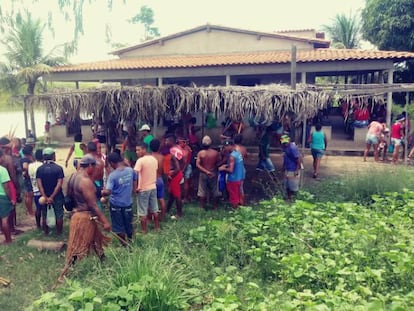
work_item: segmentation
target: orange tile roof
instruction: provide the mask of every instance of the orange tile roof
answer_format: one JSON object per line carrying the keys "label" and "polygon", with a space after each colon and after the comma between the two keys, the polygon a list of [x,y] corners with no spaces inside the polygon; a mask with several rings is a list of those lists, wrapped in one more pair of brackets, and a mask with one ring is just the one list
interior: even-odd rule
{"label": "orange tile roof", "polygon": [[[56,73],[61,72],[104,71],[113,70],[130,70],[149,69],[172,68],[189,68],[238,65],[282,64],[290,62],[291,58],[290,51],[269,51],[267,52],[256,52],[225,54],[197,55],[176,55],[118,59],[54,67],[52,72]],[[360,60],[388,60],[402,61],[410,59],[414,59],[414,52],[382,51],[374,51],[347,49],[317,49],[313,50],[297,50],[297,63],[314,62],[343,61]]]}

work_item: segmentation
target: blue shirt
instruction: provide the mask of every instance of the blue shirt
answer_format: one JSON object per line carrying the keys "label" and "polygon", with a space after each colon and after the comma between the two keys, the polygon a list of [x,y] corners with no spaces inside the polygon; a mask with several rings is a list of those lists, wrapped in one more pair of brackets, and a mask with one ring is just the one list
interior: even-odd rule
{"label": "blue shirt", "polygon": [[244,167],[243,158],[240,152],[236,150],[235,150],[230,153],[230,157],[234,157],[234,166],[233,171],[232,173],[228,173],[227,181],[233,182],[234,181],[240,181],[243,179],[244,175]]}
{"label": "blue shirt", "polygon": [[310,144],[311,149],[325,150],[325,135],[323,131],[321,130],[319,131],[312,132],[311,145]]}
{"label": "blue shirt", "polygon": [[289,145],[283,150],[284,154],[283,156],[284,162],[284,166],[286,171],[295,171],[298,169],[297,164],[297,162],[300,156],[299,151],[295,143],[289,143]]}
{"label": "blue shirt", "polygon": [[111,191],[110,199],[110,203],[116,206],[121,207],[127,207],[131,206],[133,201],[132,196],[133,186],[133,182],[137,180],[137,175],[135,171],[130,167],[124,167],[119,169],[116,169],[109,174],[106,186],[106,190],[107,189]]}

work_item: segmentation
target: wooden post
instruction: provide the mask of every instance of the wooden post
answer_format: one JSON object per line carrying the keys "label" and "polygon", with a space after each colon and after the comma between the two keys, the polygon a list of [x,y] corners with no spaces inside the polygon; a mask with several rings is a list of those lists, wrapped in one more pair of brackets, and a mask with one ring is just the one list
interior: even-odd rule
{"label": "wooden post", "polygon": [[297,49],[295,45],[292,45],[291,54],[291,87],[294,91],[296,88],[296,65],[297,53]]}
{"label": "wooden post", "polygon": [[[30,105],[30,113],[31,127],[32,133],[35,138],[36,139],[37,139],[36,130],[34,114],[33,101]],[[26,136],[27,138],[27,135]]]}
{"label": "wooden post", "polygon": [[[387,106],[386,123],[388,128],[391,128],[391,122],[392,104],[392,92],[388,92],[387,95]],[[391,70],[388,70],[388,76],[387,83],[389,84],[393,84],[393,74],[394,70],[393,69],[389,69]]]}

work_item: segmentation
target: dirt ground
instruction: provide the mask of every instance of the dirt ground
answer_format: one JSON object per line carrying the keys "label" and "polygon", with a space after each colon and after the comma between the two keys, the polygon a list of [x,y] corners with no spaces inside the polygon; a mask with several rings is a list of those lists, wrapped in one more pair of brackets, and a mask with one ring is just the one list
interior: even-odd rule
{"label": "dirt ground", "polygon": [[[327,178],[338,177],[374,169],[392,170],[392,166],[388,163],[378,163],[374,162],[373,157],[369,158],[367,162],[363,162],[362,157],[354,156],[333,156],[325,155],[322,160],[318,179],[312,178],[313,171],[312,164],[312,155],[304,155],[304,169],[302,172],[302,185],[319,183]],[[282,178],[275,181],[277,182],[272,181],[266,172],[258,172],[255,170],[257,162],[257,155],[251,153],[245,164],[247,171],[245,183],[246,201],[252,204],[255,202],[271,197],[283,188]],[[26,216],[23,210],[25,206],[21,205],[18,212],[17,228],[24,231],[30,230],[35,228],[35,222],[33,217]],[[56,148],[56,162],[64,168],[65,176],[70,176],[75,170],[71,164],[66,169],[64,165],[68,152],[68,148]],[[272,160],[278,172],[281,174],[282,160],[281,154],[273,154]],[[0,234],[0,244],[3,240],[3,236]],[[196,185],[195,180],[192,184]],[[64,184],[64,190],[67,185]]]}

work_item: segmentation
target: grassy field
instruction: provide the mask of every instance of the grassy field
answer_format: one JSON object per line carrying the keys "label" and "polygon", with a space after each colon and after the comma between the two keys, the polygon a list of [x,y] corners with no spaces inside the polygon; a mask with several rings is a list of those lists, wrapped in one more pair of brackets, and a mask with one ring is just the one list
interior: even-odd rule
{"label": "grassy field", "polygon": [[[66,281],[55,292],[51,290],[64,263],[64,254],[27,248],[27,241],[32,238],[45,239],[40,232],[29,232],[19,237],[13,245],[0,248],[0,276],[11,279],[11,286],[0,288],[0,304],[4,310],[63,310],[337,310],[412,310],[414,306],[412,275],[414,270],[413,213],[414,192],[405,189],[414,187],[412,171],[404,167],[396,167],[391,174],[377,175],[373,172],[343,179],[327,180],[316,187],[302,192],[295,204],[289,205],[277,198],[235,211],[223,208],[218,211],[202,211],[195,205],[185,206],[185,216],[179,220],[169,219],[163,223],[161,232],[156,234],[151,226],[149,235],[137,234],[130,248],[122,248],[116,238],[106,252],[107,259],[102,265],[95,256],[86,258],[71,270]],[[315,196],[321,189],[325,189],[325,196]],[[60,240],[52,234],[47,239]]]}

